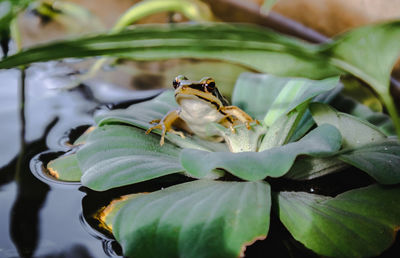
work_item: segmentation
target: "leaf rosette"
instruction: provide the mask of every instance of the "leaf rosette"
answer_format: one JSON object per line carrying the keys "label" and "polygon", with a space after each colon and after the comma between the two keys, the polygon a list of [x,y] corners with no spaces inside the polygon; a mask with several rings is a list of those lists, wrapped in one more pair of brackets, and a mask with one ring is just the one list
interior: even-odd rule
{"label": "leaf rosette", "polygon": [[[330,256],[367,256],[379,254],[392,243],[394,233],[400,225],[398,213],[400,202],[396,197],[400,192],[396,184],[400,183],[400,144],[398,140],[387,135],[385,129],[349,114],[339,112],[327,104],[338,98],[341,87],[337,77],[318,81],[300,78],[285,78],[269,75],[245,73],[240,76],[233,92],[232,103],[262,122],[249,130],[244,126],[238,126],[235,133],[216,124],[209,125],[211,129],[218,130],[225,139],[225,143],[209,142],[189,133],[184,140],[177,135],[167,133],[165,145],[159,146],[160,131],[145,135],[145,131],[150,127],[149,121],[163,117],[167,112],[178,107],[171,91],[166,91],[151,100],[130,106],[126,109],[107,111],[95,117],[96,127],[76,141],[81,145],[75,154],[61,157],[49,163],[48,168],[62,180],[80,180],[83,185],[97,191],[101,191],[141,182],[178,173],[198,180],[180,184],[147,194],[139,194],[110,204],[108,213],[104,216],[104,221],[121,244],[126,256],[174,257],[178,256],[193,257],[235,257],[243,254],[246,246],[258,239],[266,238],[269,228],[270,209],[276,213],[295,239],[319,254]],[[303,192],[271,191],[269,179],[281,177],[298,181],[311,179],[339,171],[351,165],[363,171],[375,180],[377,184],[348,191],[335,197],[331,197]],[[233,175],[237,180],[217,180],[227,174]],[[377,232],[382,233],[382,237],[377,240]],[[368,243],[375,247],[363,248]],[[385,187],[378,184],[395,185]]]}

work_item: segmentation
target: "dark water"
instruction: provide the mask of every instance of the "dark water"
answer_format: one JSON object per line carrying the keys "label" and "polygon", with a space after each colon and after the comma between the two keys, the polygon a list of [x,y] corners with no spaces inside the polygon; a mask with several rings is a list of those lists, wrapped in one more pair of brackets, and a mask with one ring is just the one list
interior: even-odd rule
{"label": "dark water", "polygon": [[51,149],[52,153],[69,149],[65,145],[66,133],[72,128],[93,123],[92,117],[94,112],[101,107],[106,107],[102,103],[112,103],[144,99],[154,95],[159,91],[136,92],[96,83],[96,87],[82,86],[75,90],[69,91],[60,90],[59,87],[66,85],[70,78],[66,75],[71,71],[62,64],[56,63],[48,63],[29,68],[26,72],[25,108],[21,114],[19,83],[21,72],[17,70],[4,70],[0,71],[0,231],[0,257],[107,257],[116,255],[113,249],[119,250],[113,241],[105,238],[88,226],[82,215],[82,200],[87,194],[76,184],[62,184],[49,181],[45,183],[37,178],[31,170],[35,171],[41,165],[38,161],[38,154]]}

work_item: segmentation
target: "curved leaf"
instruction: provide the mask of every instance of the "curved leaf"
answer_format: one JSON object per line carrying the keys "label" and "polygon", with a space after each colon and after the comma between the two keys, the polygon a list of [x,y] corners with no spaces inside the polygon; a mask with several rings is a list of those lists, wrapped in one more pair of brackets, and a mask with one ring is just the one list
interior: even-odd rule
{"label": "curved leaf", "polygon": [[339,94],[330,104],[341,112],[349,114],[363,119],[376,126],[384,133],[388,136],[393,135],[397,135],[392,121],[389,116],[383,113],[379,112],[375,112],[367,106],[360,103],[350,97]]}
{"label": "curved leaf", "polygon": [[335,126],[339,130],[342,135],[343,143],[343,148],[356,148],[364,145],[369,143],[382,141],[387,138],[380,130],[373,125],[359,118],[350,115],[345,113],[338,112],[329,106],[325,104],[319,103],[311,103],[310,108],[312,115],[317,124],[319,125],[327,123]]}
{"label": "curved leaf", "polygon": [[400,53],[400,46],[398,43],[400,40],[400,21],[387,22],[389,23],[372,25],[353,30],[341,36],[331,43],[327,44],[325,50],[321,51],[329,55],[332,64],[352,74],[366,82],[379,94],[394,122],[396,127],[398,136],[400,137],[400,117],[392,98],[391,99],[389,87],[390,74],[397,59]]}
{"label": "curved leaf", "polygon": [[369,144],[342,154],[338,156],[339,159],[366,172],[381,184],[396,184],[400,183],[400,142],[396,139],[388,139],[388,140],[376,143]]}
{"label": "curved leaf", "polygon": [[296,161],[289,171],[283,177],[295,180],[309,180],[342,170],[348,167],[346,163],[337,158],[337,156],[332,157],[322,158],[310,157],[300,158],[296,160]]}
{"label": "curved leaf", "polygon": [[121,125],[104,125],[95,129],[88,137],[84,146],[78,150],[77,155],[79,166],[83,173],[81,180],[82,184],[94,190],[103,191],[112,188],[144,181],[158,177],[184,171],[179,162],[178,157],[180,149],[177,147],[167,142],[160,149],[159,138],[155,135],[145,135],[143,130],[134,127]]}
{"label": "curved leaf", "polygon": [[181,151],[180,160],[182,165],[188,173],[195,177],[201,178],[205,176],[211,171],[216,168],[221,168],[242,179],[251,181],[255,181],[263,179],[268,176],[273,177],[279,177],[285,174],[293,164],[297,156],[302,154],[320,157],[332,155],[340,149],[341,137],[339,131],[334,127],[330,125],[323,125],[313,130],[299,141],[278,147],[276,147],[260,152],[242,152],[238,153],[224,152],[209,152],[191,149],[185,149]]}
{"label": "curved leaf", "polygon": [[9,68],[32,63],[70,57],[107,56],[130,58],[137,60],[157,60],[173,58],[200,58],[224,60],[243,65],[261,72],[268,72],[280,75],[305,76],[312,78],[323,78],[338,74],[338,70],[331,66],[324,57],[319,55],[316,47],[291,38],[286,37],[267,29],[248,25],[216,23],[203,24],[137,25],[133,29],[114,34],[105,34],[48,44],[29,49],[0,61],[0,69]]}
{"label": "curved leaf", "polygon": [[339,195],[334,198],[301,192],[281,192],[276,194],[276,207],[282,222],[295,239],[303,243],[306,247],[323,256],[334,257],[371,257],[379,254],[393,243],[395,234],[400,226],[400,187],[388,188],[376,185],[349,191]]}
{"label": "curved leaf", "polygon": [[49,162],[47,166],[47,169],[52,177],[58,180],[65,181],[75,182],[79,182],[81,178],[82,174],[82,172],[78,164],[78,161],[76,157],[76,154],[72,154],[68,155],[59,157],[56,159]]}
{"label": "curved leaf", "polygon": [[[291,111],[301,104],[316,96],[334,89],[338,85],[339,77],[334,77],[321,80],[313,80],[302,78],[296,78],[280,77],[268,74],[242,73],[237,80],[232,97],[232,104],[237,106],[246,111],[248,114],[257,119],[263,119],[268,112],[271,120],[266,124],[269,126],[280,116]],[[277,98],[280,94],[281,99]],[[294,92],[294,88],[298,89]]]}
{"label": "curved leaf", "polygon": [[181,184],[148,194],[139,196],[128,201],[121,207],[113,221],[113,233],[118,242],[122,245],[124,255],[131,257],[237,257],[244,252],[245,246],[256,240],[265,238],[269,229],[270,197],[270,186],[264,182],[224,182],[204,180],[198,180],[192,182]]}

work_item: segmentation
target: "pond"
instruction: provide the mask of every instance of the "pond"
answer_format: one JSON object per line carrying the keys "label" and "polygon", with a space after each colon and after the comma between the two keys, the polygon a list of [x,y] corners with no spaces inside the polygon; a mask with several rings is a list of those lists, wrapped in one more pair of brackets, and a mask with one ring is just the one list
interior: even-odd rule
{"label": "pond", "polygon": [[158,91],[136,92],[115,88],[111,91],[107,86],[97,85],[97,99],[88,87],[84,86],[72,91],[61,91],[54,88],[58,84],[66,82],[56,76],[66,73],[65,68],[53,68],[58,66],[53,62],[50,66],[52,76],[48,76],[49,66],[45,65],[31,68],[27,70],[27,75],[25,115],[25,142],[22,150],[20,142],[23,124],[19,108],[19,86],[20,72],[16,70],[0,71],[0,78],[2,86],[0,88],[0,117],[4,122],[0,127],[0,169],[0,201],[2,208],[0,212],[0,257],[49,257],[105,257],[115,255],[111,247],[115,243],[105,238],[101,239],[99,234],[86,224],[82,214],[82,200],[86,193],[80,189],[79,184],[69,184],[55,183],[41,176],[41,161],[38,155],[50,149],[54,152],[66,150],[66,141],[70,128],[81,128],[78,126],[91,124],[93,111],[101,106],[102,96],[107,96],[109,103],[128,100],[132,102],[155,95]]}
{"label": "pond", "polygon": [[[309,257],[346,255],[392,257],[400,252],[399,221],[400,143],[394,134],[400,134],[396,87],[389,88],[389,75],[399,48],[400,23],[394,22],[360,28],[331,41],[305,28],[288,23],[279,30],[322,44],[314,45],[256,26],[221,23],[173,23],[180,16],[168,14],[165,19],[174,24],[154,25],[138,25],[132,30],[85,37],[24,50],[0,61],[0,79],[0,225],[0,257],[111,257],[124,255],[141,257],[180,256],[262,257],[278,251],[283,257]],[[157,130],[149,133],[149,121],[175,114],[186,113],[188,129],[203,118],[193,106],[193,102],[217,115],[218,123],[200,124],[200,131],[214,130],[213,136],[222,136],[225,141],[218,143],[199,138],[199,133],[180,132],[182,137],[167,133],[164,146]],[[203,1],[192,1],[193,6],[205,7],[200,14],[210,14]],[[179,93],[190,101],[185,110],[179,101]],[[180,74],[174,81],[175,93],[161,88],[171,87],[171,80]],[[94,71],[106,62],[95,77],[84,77]],[[231,101],[231,106],[226,106],[218,90]],[[171,129],[162,119],[157,126]],[[191,85],[188,95],[182,90],[185,85]],[[196,18],[211,20],[212,16],[200,16]],[[25,71],[14,68],[30,65]],[[205,76],[213,77],[204,80],[195,81]],[[247,9],[240,8],[243,17]]]}
{"label": "pond", "polygon": [[[126,187],[116,191],[94,192],[75,183],[61,183],[50,179],[43,174],[43,166],[50,160],[70,149],[68,143],[77,137],[92,124],[94,112],[116,107],[125,107],[133,103],[159,95],[160,90],[134,91],[99,82],[81,86],[72,90],[59,90],[67,82],[72,71],[67,62],[50,62],[52,63],[34,65],[26,71],[25,104],[22,117],[19,102],[21,72],[17,70],[0,71],[0,77],[3,87],[0,87],[0,119],[5,122],[1,124],[0,202],[2,206],[0,213],[0,225],[2,234],[0,238],[0,257],[112,257],[121,255],[121,247],[107,232],[98,227],[98,222],[92,217],[95,212],[114,198],[130,192],[132,188]],[[294,251],[296,256],[315,256],[293,239],[276,218],[272,217],[270,232],[271,237],[264,241],[258,241],[246,250],[246,257],[260,257],[258,252],[272,249],[288,255]],[[356,183],[346,184],[342,181],[342,173],[305,184],[285,184],[284,188],[334,195],[345,190],[369,184],[369,180],[357,171],[346,171],[353,174]],[[172,181],[153,180],[146,183],[136,184],[135,191],[157,189],[170,185]],[[396,243],[380,257],[389,257],[399,251],[399,239]],[[270,181],[275,189],[281,187],[279,181]],[[21,143],[21,138],[24,133],[25,141]]]}

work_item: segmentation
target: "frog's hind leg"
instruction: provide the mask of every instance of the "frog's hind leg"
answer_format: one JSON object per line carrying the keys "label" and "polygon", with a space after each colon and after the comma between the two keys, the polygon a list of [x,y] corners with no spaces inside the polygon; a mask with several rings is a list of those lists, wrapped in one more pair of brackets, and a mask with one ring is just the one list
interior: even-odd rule
{"label": "frog's hind leg", "polygon": [[172,129],[172,125],[178,118],[179,120],[179,115],[178,110],[173,110],[169,112],[159,121],[155,120],[154,120],[149,123],[159,123],[149,128],[146,132],[146,134],[149,134],[152,130],[156,129],[160,129],[162,131],[161,134],[161,138],[160,143],[161,147],[164,143],[164,140],[166,132],[171,132],[180,135],[183,139],[184,137],[183,133],[179,132],[176,131]]}
{"label": "frog's hind leg", "polygon": [[221,111],[227,115],[232,117],[236,117],[237,119],[243,123],[245,123],[247,129],[251,129],[250,123],[253,122],[257,122],[255,123],[259,124],[259,122],[251,117],[245,112],[238,107],[234,106],[223,106],[222,108],[221,106]]}

